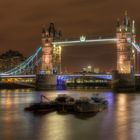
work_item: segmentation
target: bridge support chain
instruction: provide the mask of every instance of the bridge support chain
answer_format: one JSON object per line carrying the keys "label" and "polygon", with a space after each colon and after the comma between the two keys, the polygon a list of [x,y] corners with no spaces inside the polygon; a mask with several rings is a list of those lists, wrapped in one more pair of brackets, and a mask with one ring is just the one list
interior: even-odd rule
{"label": "bridge support chain", "polygon": [[128,74],[128,73],[126,74],[122,73],[118,73],[118,71],[113,71],[112,74],[112,89],[117,92],[123,92],[123,91],[127,92],[131,92],[136,90],[135,81],[135,75],[132,73]]}
{"label": "bridge support chain", "polygon": [[44,74],[40,74],[36,75],[36,89],[39,90],[51,90],[56,89],[57,82],[57,78],[56,75]]}

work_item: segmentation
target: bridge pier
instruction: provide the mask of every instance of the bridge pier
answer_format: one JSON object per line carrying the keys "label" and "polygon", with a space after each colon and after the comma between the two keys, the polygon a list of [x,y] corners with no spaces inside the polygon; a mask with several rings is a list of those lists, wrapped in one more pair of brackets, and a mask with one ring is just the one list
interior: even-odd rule
{"label": "bridge pier", "polygon": [[122,91],[128,92],[135,91],[136,90],[135,83],[135,75],[133,73],[127,74],[118,73],[118,71],[113,71],[112,76],[112,89],[115,91],[120,92],[124,92]]}
{"label": "bridge pier", "polygon": [[56,89],[57,81],[56,75],[51,74],[53,75],[45,74],[40,74],[36,75],[36,89],[39,90],[51,90]]}

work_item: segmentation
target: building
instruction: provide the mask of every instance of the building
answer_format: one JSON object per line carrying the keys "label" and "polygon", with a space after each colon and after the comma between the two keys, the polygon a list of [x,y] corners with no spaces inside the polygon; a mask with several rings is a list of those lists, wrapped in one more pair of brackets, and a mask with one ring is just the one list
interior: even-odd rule
{"label": "building", "polygon": [[21,53],[17,51],[10,50],[0,55],[0,72],[4,72],[13,68],[19,64],[23,61],[25,60],[25,58]]}

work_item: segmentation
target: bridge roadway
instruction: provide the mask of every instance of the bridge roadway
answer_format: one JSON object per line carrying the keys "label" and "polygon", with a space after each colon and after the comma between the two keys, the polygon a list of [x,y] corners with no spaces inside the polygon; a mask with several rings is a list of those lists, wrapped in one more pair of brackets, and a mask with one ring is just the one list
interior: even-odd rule
{"label": "bridge roadway", "polygon": [[[94,77],[103,79],[110,80],[112,79],[112,75],[108,74],[62,74],[60,75],[56,75],[58,79],[69,79],[71,77]],[[36,75],[0,75],[0,78],[36,78]]]}
{"label": "bridge roadway", "polygon": [[[108,77],[112,78],[112,74],[60,74],[56,76],[69,76],[74,77],[75,76],[79,77],[82,76],[86,76],[91,77],[89,76],[93,77],[97,77],[95,76],[100,77]],[[12,75],[0,74],[0,78],[34,78],[37,76],[35,74],[25,75]],[[135,76],[140,76],[140,74],[135,74]]]}
{"label": "bridge roadway", "polygon": [[[94,77],[107,80],[112,80],[112,75],[110,74],[62,74],[60,75],[56,75],[57,77],[57,79],[63,79],[61,80],[65,79],[63,80],[76,77]],[[0,78],[36,78],[36,75],[34,74],[30,75],[0,75]],[[140,74],[135,74],[136,77],[140,77]]]}

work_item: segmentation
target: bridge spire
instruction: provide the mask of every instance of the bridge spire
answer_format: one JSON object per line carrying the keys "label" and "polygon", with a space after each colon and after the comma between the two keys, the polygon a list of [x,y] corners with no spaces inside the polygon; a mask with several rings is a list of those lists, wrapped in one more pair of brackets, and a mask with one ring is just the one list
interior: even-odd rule
{"label": "bridge spire", "polygon": [[128,16],[128,13],[126,9],[124,15],[127,16]]}
{"label": "bridge spire", "polygon": [[124,29],[126,31],[128,31],[128,15],[126,10],[125,12],[123,23]]}
{"label": "bridge spire", "polygon": [[135,34],[136,33],[135,24],[135,20],[133,20],[132,23],[132,33]]}
{"label": "bridge spire", "polygon": [[50,37],[54,38],[56,33],[56,30],[53,22],[51,22],[48,29],[49,35]]}
{"label": "bridge spire", "polygon": [[42,27],[42,44],[45,44],[46,40],[46,36],[47,38],[46,33],[46,26],[44,24]]}
{"label": "bridge spire", "polygon": [[45,38],[46,36],[46,29],[44,24],[42,27],[42,38]]}
{"label": "bridge spire", "polygon": [[120,19],[118,17],[116,26],[117,28],[118,33],[121,29],[120,24]]}

